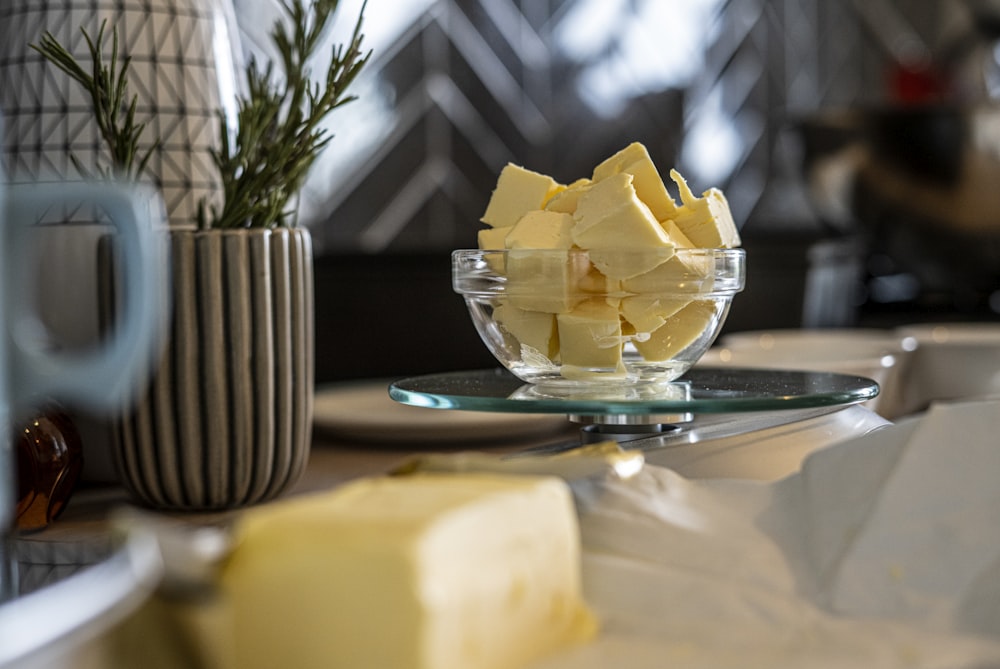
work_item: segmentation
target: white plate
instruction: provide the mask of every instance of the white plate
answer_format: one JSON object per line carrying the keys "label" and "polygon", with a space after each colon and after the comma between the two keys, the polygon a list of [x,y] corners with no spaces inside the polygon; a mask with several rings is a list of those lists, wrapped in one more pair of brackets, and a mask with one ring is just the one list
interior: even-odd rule
{"label": "white plate", "polygon": [[723,336],[717,345],[702,358],[701,364],[737,367],[770,367],[786,369],[825,371],[858,375],[875,380],[880,386],[880,395],[865,405],[891,420],[899,416],[902,410],[902,381],[915,346],[902,335],[891,330],[859,329],[795,329],[739,332]]}
{"label": "white plate", "polygon": [[569,429],[569,419],[563,415],[482,412],[415,407],[401,404],[391,399],[388,394],[389,380],[329,385],[318,388],[315,395],[314,424],[318,430],[341,437],[369,442],[420,443],[511,441],[552,434]]}
{"label": "white plate", "polygon": [[911,411],[922,411],[932,402],[991,396],[1000,394],[1000,323],[955,322],[914,324],[897,328],[901,335],[914,338],[917,343],[911,371],[906,378],[907,408]]}

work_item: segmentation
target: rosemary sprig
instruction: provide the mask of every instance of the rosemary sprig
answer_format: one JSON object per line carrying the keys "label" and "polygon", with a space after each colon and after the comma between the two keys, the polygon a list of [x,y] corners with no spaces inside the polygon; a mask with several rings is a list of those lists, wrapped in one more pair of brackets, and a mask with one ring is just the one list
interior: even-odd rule
{"label": "rosemary sprig", "polygon": [[261,68],[254,59],[247,66],[247,96],[239,100],[235,133],[224,114],[219,114],[220,149],[212,154],[223,181],[224,200],[220,209],[202,202],[198,215],[200,228],[272,227],[294,225],[294,212],[289,209],[289,201],[301,188],[310,168],[333,136],[320,123],[333,110],[355,99],[345,93],[372,54],[361,51],[363,37],[361,33],[366,1],[362,6],[348,46],[334,45],[323,85],[312,82],[308,65],[321,41],[328,23],[337,10],[340,0],[281,0],[290,28],[280,19],[270,34],[280,58],[283,77],[275,76],[272,62]]}
{"label": "rosemary sprig", "polygon": [[[109,167],[96,167],[101,176],[108,179],[115,178],[138,181],[159,143],[158,139],[141,157],[139,142],[146,124],[136,122],[137,95],[133,95],[127,104],[127,74],[131,59],[127,57],[119,63],[119,43],[117,27],[113,29],[110,64],[104,64],[103,43],[107,20],[104,20],[95,39],[85,29],[81,28],[91,56],[92,69],[88,73],[48,30],[44,33],[38,45],[30,44],[32,48],[81,85],[90,96],[101,136],[110,153],[111,163]],[[72,154],[70,159],[83,176],[91,176],[88,169]]]}
{"label": "rosemary sprig", "polygon": [[[331,111],[356,98],[345,93],[372,54],[362,52],[361,28],[367,1],[363,4],[348,45],[334,45],[324,84],[313,83],[308,66],[341,0],[282,0],[281,5],[289,22],[277,21],[271,35],[280,57],[281,76],[277,76],[271,61],[262,67],[253,58],[247,68],[247,95],[238,100],[236,129],[231,128],[225,113],[218,112],[220,148],[211,154],[222,180],[224,198],[220,209],[201,200],[197,216],[199,228],[273,227],[294,225],[294,213],[288,203],[301,188],[309,170],[333,136],[320,124]],[[160,140],[140,157],[139,141],[146,124],[135,122],[137,95],[126,104],[128,57],[119,64],[118,28],[114,28],[110,65],[104,63],[102,54],[106,20],[94,39],[81,27],[90,52],[92,69],[90,73],[47,31],[38,44],[30,46],[77,82],[89,93],[101,135],[111,154],[111,168],[97,168],[104,177],[139,180]],[[74,155],[70,158],[84,176],[89,173]]]}

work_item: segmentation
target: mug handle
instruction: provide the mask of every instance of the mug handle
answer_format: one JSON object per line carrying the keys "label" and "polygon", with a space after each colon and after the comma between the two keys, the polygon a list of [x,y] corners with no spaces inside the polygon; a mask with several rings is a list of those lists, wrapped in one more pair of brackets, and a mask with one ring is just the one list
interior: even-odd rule
{"label": "mug handle", "polygon": [[[8,361],[12,404],[21,405],[35,397],[54,396],[93,411],[116,411],[127,405],[135,395],[136,385],[151,367],[163,333],[167,313],[165,244],[153,231],[149,205],[158,195],[153,189],[140,186],[102,182],[66,182],[53,189],[52,184],[11,184],[6,187],[6,219],[10,270],[4,278],[8,327]],[[93,350],[62,353],[44,350],[40,322],[29,291],[14,288],[15,278],[30,276],[38,270],[28,265],[35,255],[27,252],[31,227],[50,209],[60,204],[78,205],[81,201],[100,204],[115,225],[121,245],[123,310],[109,339]]]}

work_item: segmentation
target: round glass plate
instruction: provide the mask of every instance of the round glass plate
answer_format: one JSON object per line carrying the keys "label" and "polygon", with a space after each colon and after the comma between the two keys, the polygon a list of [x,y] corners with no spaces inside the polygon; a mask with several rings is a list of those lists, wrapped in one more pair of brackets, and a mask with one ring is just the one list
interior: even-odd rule
{"label": "round glass plate", "polygon": [[479,370],[443,373],[401,379],[390,384],[389,396],[400,403],[431,408],[524,413],[556,413],[590,415],[642,415],[676,413],[721,413],[799,409],[854,404],[874,398],[879,390],[877,382],[867,378],[836,373],[807,371],[695,367],[675,382],[643,386],[572,389],[527,385],[503,369]]}

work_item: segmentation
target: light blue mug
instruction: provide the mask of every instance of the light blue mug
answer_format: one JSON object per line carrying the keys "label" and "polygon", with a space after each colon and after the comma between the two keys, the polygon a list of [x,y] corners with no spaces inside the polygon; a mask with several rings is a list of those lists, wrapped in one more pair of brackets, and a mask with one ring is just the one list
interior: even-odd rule
{"label": "light blue mug", "polygon": [[[0,172],[0,324],[3,330],[0,346],[0,540],[12,526],[16,496],[11,422],[19,410],[27,410],[38,398],[56,398],[90,411],[112,412],[124,408],[136,391],[139,380],[148,372],[161,335],[167,312],[165,292],[167,270],[162,240],[154,230],[150,202],[159,196],[146,187],[104,182],[78,182],[27,184],[5,184]],[[94,349],[58,352],[45,345],[49,340],[35,301],[35,291],[25,282],[38,275],[33,263],[39,262],[32,237],[33,226],[48,213],[63,206],[78,207],[82,202],[102,210],[114,226],[121,260],[121,308],[109,337]],[[13,593],[12,574],[8,564],[0,564],[0,602]],[[0,544],[0,562],[5,552]]]}

